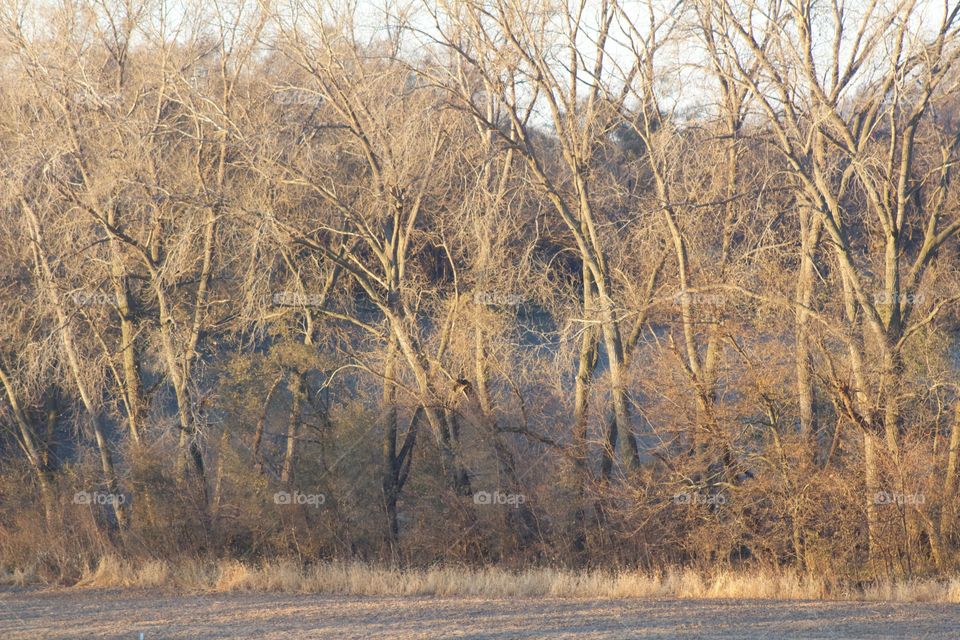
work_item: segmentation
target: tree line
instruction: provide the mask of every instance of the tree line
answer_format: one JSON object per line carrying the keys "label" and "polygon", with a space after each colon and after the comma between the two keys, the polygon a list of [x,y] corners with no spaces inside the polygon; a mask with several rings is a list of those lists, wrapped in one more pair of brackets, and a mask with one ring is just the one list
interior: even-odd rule
{"label": "tree line", "polygon": [[135,557],[209,554],[245,558],[355,559],[416,564],[439,562],[661,567],[760,564],[858,579],[946,572],[958,567],[960,195],[955,178],[960,157],[960,3],[856,0],[435,0],[370,4],[315,0],[210,3],[110,0],[51,3],[11,0],[0,8],[0,262],[0,563],[37,565],[50,575],[69,576],[111,549]]}

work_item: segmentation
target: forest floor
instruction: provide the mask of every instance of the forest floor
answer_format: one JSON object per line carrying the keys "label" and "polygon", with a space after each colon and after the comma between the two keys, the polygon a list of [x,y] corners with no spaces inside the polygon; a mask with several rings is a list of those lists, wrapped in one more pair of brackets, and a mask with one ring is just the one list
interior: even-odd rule
{"label": "forest floor", "polygon": [[492,639],[563,638],[623,640],[629,638],[871,638],[954,639],[960,637],[960,604],[809,601],[652,599],[646,600],[527,598],[501,599],[417,597],[377,597],[238,593],[182,595],[160,590],[128,589],[0,590],[0,638],[7,640],[74,640],[92,638],[141,640],[178,639],[200,640],[252,638],[270,640],[387,638],[391,639],[488,638]]}

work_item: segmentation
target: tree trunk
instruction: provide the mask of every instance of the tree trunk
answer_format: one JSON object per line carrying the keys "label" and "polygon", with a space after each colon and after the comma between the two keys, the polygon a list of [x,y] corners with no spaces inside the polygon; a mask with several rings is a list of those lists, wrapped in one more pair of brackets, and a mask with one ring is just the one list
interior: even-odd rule
{"label": "tree trunk", "polygon": [[51,480],[48,467],[34,438],[30,422],[24,412],[12,381],[8,376],[4,368],[0,365],[0,381],[4,388],[19,430],[19,442],[25,453],[28,461],[37,478],[45,520],[48,530],[52,531],[55,509]]}
{"label": "tree trunk", "polygon": [[305,382],[305,372],[295,372],[292,381],[291,391],[292,395],[292,401],[287,430],[285,452],[280,479],[283,484],[289,484],[293,478],[297,444],[301,422],[301,413]]}
{"label": "tree trunk", "polygon": [[944,480],[942,505],[938,527],[940,540],[949,540],[956,531],[956,512],[955,505],[957,490],[958,457],[960,457],[960,399],[955,404],[955,417],[951,427],[947,458],[946,470]]}
{"label": "tree trunk", "polygon": [[175,475],[178,481],[183,482],[186,478],[186,461],[191,460],[204,493],[206,493],[206,478],[202,450],[198,441],[196,429],[190,414],[190,400],[185,378],[178,361],[172,332],[174,321],[171,316],[166,295],[160,282],[155,282],[159,313],[162,354],[176,399],[179,428],[178,456],[175,465]]}
{"label": "tree trunk", "polygon": [[[94,406],[92,398],[82,377],[82,371],[78,355],[74,345],[72,331],[69,318],[57,293],[47,256],[39,219],[33,209],[26,200],[21,198],[21,204],[29,219],[34,243],[34,251],[39,279],[44,282],[48,300],[56,315],[60,328],[61,339],[68,364],[83,405],[90,419],[108,491],[115,496],[120,496],[120,486],[99,413]],[[112,500],[114,512],[118,525],[125,529],[129,523],[127,511],[123,500]]]}
{"label": "tree trunk", "polygon": [[393,554],[399,541],[399,526],[397,508],[399,489],[400,461],[397,455],[397,442],[398,432],[395,383],[396,371],[397,346],[395,339],[390,339],[387,348],[384,370],[382,397],[382,413],[383,429],[382,452],[382,487],[387,529],[387,543]]}
{"label": "tree trunk", "polygon": [[254,463],[254,469],[258,474],[263,472],[262,440],[268,415],[270,403],[275,393],[284,377],[282,373],[276,377],[265,398],[262,409],[256,424],[251,445],[251,450]]}
{"label": "tree trunk", "polygon": [[472,494],[468,471],[460,464],[460,456],[457,450],[456,435],[457,428],[454,418],[446,408],[438,408],[440,397],[431,379],[430,368],[422,351],[406,332],[403,321],[391,307],[383,308],[400,351],[415,378],[422,401],[424,414],[437,440],[441,455],[443,467],[451,486],[458,495],[467,496]]}
{"label": "tree trunk", "polygon": [[[874,433],[870,432],[874,426],[874,416],[868,399],[862,356],[862,327],[858,317],[857,304],[849,274],[841,268],[844,309],[850,328],[851,341],[848,345],[848,357],[855,387],[854,394],[854,405],[865,424],[861,425],[862,441],[864,453],[864,476],[866,495],[868,542],[868,553],[871,563],[875,563],[879,552],[878,542],[879,524],[878,510],[875,498],[880,489],[879,466]],[[834,243],[835,252],[842,258],[842,248]]]}
{"label": "tree trunk", "polygon": [[814,441],[817,429],[817,417],[815,413],[815,395],[812,372],[809,329],[810,314],[808,310],[812,305],[816,272],[816,254],[819,243],[821,223],[819,217],[813,215],[809,208],[803,206],[800,211],[801,259],[797,283],[795,299],[800,308],[796,312],[796,360],[797,394],[799,408],[800,430],[803,440],[809,444],[812,452],[816,451]]}
{"label": "tree trunk", "polygon": [[[143,406],[141,377],[136,340],[137,333],[129,288],[129,278],[124,267],[118,239],[110,237],[112,278],[120,323],[121,341],[120,347],[124,386],[123,393],[131,442],[135,451],[139,451],[142,445],[142,434],[141,415]],[[112,228],[118,225],[114,209],[110,208],[108,215],[108,223]]]}
{"label": "tree trunk", "polygon": [[[592,477],[589,466],[589,450],[587,440],[587,431],[589,411],[589,398],[591,390],[593,374],[598,362],[598,332],[586,317],[587,322],[581,337],[577,373],[575,383],[573,420],[573,440],[575,465],[577,501],[574,517],[574,533],[573,548],[577,551],[585,551],[587,537],[586,512],[586,502]],[[605,472],[609,474],[611,466],[609,453],[605,450],[602,454]],[[589,289],[585,285],[584,290],[585,297],[589,295]],[[589,272],[584,270],[585,282],[589,277]]]}

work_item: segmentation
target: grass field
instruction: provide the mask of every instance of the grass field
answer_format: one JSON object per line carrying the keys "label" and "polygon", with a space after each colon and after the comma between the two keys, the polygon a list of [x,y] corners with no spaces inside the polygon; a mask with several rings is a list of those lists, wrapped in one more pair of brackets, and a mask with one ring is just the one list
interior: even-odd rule
{"label": "grass field", "polygon": [[7,640],[70,640],[87,639],[174,640],[253,639],[276,640],[369,638],[388,639],[491,638],[495,639],[560,638],[619,640],[630,638],[898,638],[955,639],[960,628],[960,606],[953,604],[813,601],[537,598],[476,598],[349,596],[261,593],[215,593],[184,595],[154,590],[57,589],[8,591],[0,595],[0,638]]}

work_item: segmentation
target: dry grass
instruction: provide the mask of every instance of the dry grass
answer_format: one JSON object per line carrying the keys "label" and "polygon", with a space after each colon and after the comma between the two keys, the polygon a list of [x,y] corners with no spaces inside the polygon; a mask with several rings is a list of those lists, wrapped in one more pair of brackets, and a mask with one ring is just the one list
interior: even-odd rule
{"label": "dry grass", "polygon": [[12,573],[4,570],[0,569],[0,585],[7,586],[23,587],[29,585],[37,583],[39,580],[34,569],[30,568],[25,569],[21,568],[15,568]]}
{"label": "dry grass", "polygon": [[252,566],[236,561],[209,562],[190,560],[173,564],[163,561],[153,561],[137,565],[109,556],[103,558],[95,569],[84,574],[76,586],[97,588],[120,587],[171,588],[181,591],[206,592],[268,592],[376,596],[423,596],[496,598],[533,597],[620,599],[637,598],[814,600],[821,599],[960,603],[960,577],[944,580],[919,580],[876,584],[864,590],[844,589],[819,578],[800,575],[790,571],[779,573],[764,571],[743,572],[721,571],[705,574],[688,569],[649,574],[638,572],[576,571],[545,568],[514,572],[496,568],[474,569],[455,567],[403,570],[376,567],[363,564],[333,563],[303,567],[292,561],[276,561],[260,566]]}
{"label": "dry grass", "polygon": [[914,580],[892,583],[888,582],[878,583],[867,588],[863,599],[902,602],[927,602],[960,603],[960,576],[944,580]]}

